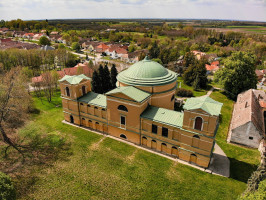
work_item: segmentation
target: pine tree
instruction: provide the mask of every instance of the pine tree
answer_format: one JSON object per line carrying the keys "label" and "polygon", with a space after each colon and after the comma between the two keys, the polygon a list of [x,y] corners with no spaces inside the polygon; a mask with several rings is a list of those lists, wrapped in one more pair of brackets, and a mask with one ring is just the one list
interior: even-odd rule
{"label": "pine tree", "polygon": [[116,87],[117,78],[116,78],[118,74],[115,64],[113,64],[111,70],[111,76],[110,74],[111,82],[111,89],[117,88]]}
{"label": "pine tree", "polygon": [[105,65],[104,69],[103,73],[104,71],[102,83],[103,87],[103,93],[105,93],[109,91],[109,90],[113,88],[111,86],[110,73],[107,65]]}
{"label": "pine tree", "polygon": [[98,71],[99,79],[100,80],[99,83],[99,88],[98,93],[103,94],[104,92],[104,69],[102,65],[100,64]]}
{"label": "pine tree", "polygon": [[101,88],[101,86],[99,76],[97,71],[96,70],[93,72],[92,81],[92,91],[96,93],[100,93],[99,91],[103,90]]}

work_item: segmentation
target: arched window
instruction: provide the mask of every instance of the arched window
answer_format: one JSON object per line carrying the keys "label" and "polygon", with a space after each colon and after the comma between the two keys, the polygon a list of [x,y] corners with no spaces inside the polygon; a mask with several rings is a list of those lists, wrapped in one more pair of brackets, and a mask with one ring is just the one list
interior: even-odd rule
{"label": "arched window", "polygon": [[196,117],[194,127],[194,129],[198,130],[202,130],[202,125],[203,121],[201,117]]}
{"label": "arched window", "polygon": [[98,107],[93,107],[96,109],[98,109]]}
{"label": "arched window", "polygon": [[120,134],[120,137],[124,139],[127,139],[126,135],[122,134]]}
{"label": "arched window", "polygon": [[84,86],[82,86],[82,92],[84,96],[86,93],[86,87]]}
{"label": "arched window", "polygon": [[99,122],[94,123],[97,124],[99,125]]}
{"label": "arched window", "polygon": [[89,120],[90,123],[92,123],[92,120]]}
{"label": "arched window", "polygon": [[173,146],[172,145],[171,153],[172,155],[177,156],[178,156],[178,151],[177,147]]}
{"label": "arched window", "polygon": [[197,138],[199,139],[201,138],[197,135],[194,135],[193,138]]}
{"label": "arched window", "polygon": [[83,105],[83,103],[80,103],[80,105]]}
{"label": "arched window", "polygon": [[190,162],[196,164],[197,164],[197,156],[195,154],[191,154],[190,157]]}
{"label": "arched window", "polygon": [[102,111],[106,111],[107,110],[103,108]]}
{"label": "arched window", "polygon": [[68,87],[66,87],[66,95],[69,96],[70,96],[70,91]]}
{"label": "arched window", "polygon": [[87,105],[87,107],[92,107],[89,105]]}
{"label": "arched window", "polygon": [[74,119],[72,115],[70,115],[70,122],[73,123],[74,123]]}
{"label": "arched window", "polygon": [[119,105],[118,107],[118,111],[119,110],[123,111],[128,112],[128,109],[123,105]]}
{"label": "arched window", "polygon": [[175,95],[174,94],[171,98],[171,102],[172,101],[175,99]]}

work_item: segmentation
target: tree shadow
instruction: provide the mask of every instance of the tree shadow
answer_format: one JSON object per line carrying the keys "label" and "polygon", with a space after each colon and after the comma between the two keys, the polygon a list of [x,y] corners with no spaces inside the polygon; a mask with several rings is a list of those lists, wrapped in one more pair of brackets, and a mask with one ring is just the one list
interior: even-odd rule
{"label": "tree shadow", "polygon": [[55,162],[59,161],[68,162],[69,158],[73,153],[71,147],[71,143],[64,142],[57,146],[50,145],[46,145],[41,147],[37,145],[35,147],[32,143],[29,148],[25,148],[23,151],[25,157],[23,161],[21,155],[17,152],[13,150],[9,151],[8,157],[0,156],[0,171],[4,172],[10,176],[14,182],[16,188],[17,196],[18,198],[23,197],[27,197],[30,192],[32,191],[33,187],[40,178],[42,171],[53,166]]}
{"label": "tree shadow", "polygon": [[252,173],[256,170],[258,166],[254,164],[247,163],[242,161],[240,161],[234,158],[230,158],[229,156],[230,164],[230,178],[232,178],[239,181],[246,183],[247,183],[248,180]]}

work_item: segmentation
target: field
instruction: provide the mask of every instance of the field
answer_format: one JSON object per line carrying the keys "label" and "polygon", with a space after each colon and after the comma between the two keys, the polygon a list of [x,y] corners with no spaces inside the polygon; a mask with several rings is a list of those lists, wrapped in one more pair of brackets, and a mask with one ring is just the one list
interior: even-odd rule
{"label": "field", "polygon": [[211,28],[214,29],[219,32],[225,32],[232,31],[236,32],[249,33],[266,34],[266,27],[264,26],[228,26],[225,28]]}
{"label": "field", "polygon": [[[31,121],[24,128],[20,130],[19,134],[24,135],[41,135],[45,133],[53,135],[59,135],[65,138],[69,148],[61,149],[60,157],[48,165],[43,165],[29,166],[24,172],[25,176],[23,177],[12,174],[20,199],[26,200],[31,199],[45,200],[64,199],[115,199],[113,200],[122,199],[167,199],[235,199],[245,190],[247,178],[250,174],[249,170],[251,165],[258,164],[258,151],[237,147],[233,145],[229,145],[224,142],[226,125],[228,121],[228,116],[233,102],[230,102],[224,107],[222,113],[226,115],[223,119],[217,136],[218,144],[225,148],[226,152],[230,156],[230,160],[235,159],[237,163],[231,168],[232,177],[228,178],[212,175],[153,154],[115,140],[101,136],[91,132],[67,125],[62,123],[63,116],[61,104],[61,100],[58,95],[50,104],[43,99],[34,98],[36,108],[40,110],[40,114],[34,114]],[[225,101],[224,97],[220,92],[215,92],[212,96],[218,100]],[[244,177],[239,173],[244,173]]]}

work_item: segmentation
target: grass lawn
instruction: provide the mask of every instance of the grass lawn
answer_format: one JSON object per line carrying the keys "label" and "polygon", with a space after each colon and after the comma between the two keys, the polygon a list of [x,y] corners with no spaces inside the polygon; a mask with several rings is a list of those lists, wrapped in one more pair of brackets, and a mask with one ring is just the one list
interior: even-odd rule
{"label": "grass lawn", "polygon": [[[209,174],[193,168],[172,161],[165,158],[139,149],[134,147],[100,135],[68,125],[62,123],[63,117],[61,102],[59,95],[53,99],[53,103],[47,103],[44,99],[41,103],[40,99],[34,98],[36,108],[40,110],[40,114],[35,114],[30,122],[24,128],[20,130],[20,134],[35,133],[33,134],[56,133],[62,135],[70,145],[68,152],[64,158],[58,160],[46,167],[40,166],[35,167],[30,173],[29,177],[23,180],[15,178],[16,187],[19,192],[19,199],[57,200],[96,199],[143,199],[147,200],[162,199],[207,199],[236,199],[244,190],[246,185],[243,181],[239,180],[242,177],[227,178]],[[225,136],[223,125],[228,117],[224,117],[217,137],[222,147],[231,146],[225,150],[231,158],[238,159],[238,162],[257,163],[257,152],[252,150],[247,150],[231,145],[222,142]],[[234,170],[245,173],[246,168],[242,168],[242,165],[234,165]],[[224,97],[217,92],[212,96],[223,102],[225,101]],[[229,101],[228,106],[224,107],[222,112],[228,114],[229,106],[233,103]]]}
{"label": "grass lawn", "polygon": [[184,85],[183,79],[182,77],[178,77],[178,81],[177,79],[178,84],[178,88],[179,88],[181,83],[181,88],[188,89],[186,90],[190,90],[192,91],[194,96],[196,97],[206,95],[209,89],[210,89],[209,86],[207,90],[200,89],[202,90],[195,91],[193,88],[194,87],[189,86],[185,84]]}
{"label": "grass lawn", "polygon": [[257,167],[259,165],[260,155],[259,151],[256,149],[246,148],[231,144],[226,143],[227,135],[231,119],[231,115],[233,110],[234,101],[230,100],[222,93],[218,91],[213,91],[210,97],[224,104],[221,111],[222,115],[221,115],[219,128],[216,137],[216,141],[218,144],[224,151],[229,158],[231,163],[230,167],[231,167],[230,171],[231,175],[230,176],[235,179],[245,182],[247,181],[251,174]]}

